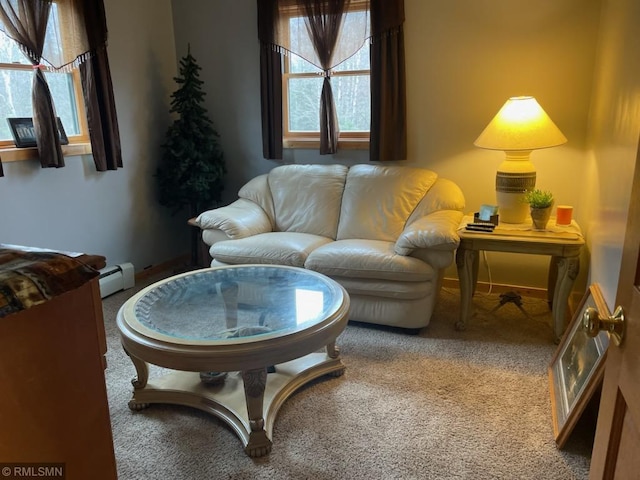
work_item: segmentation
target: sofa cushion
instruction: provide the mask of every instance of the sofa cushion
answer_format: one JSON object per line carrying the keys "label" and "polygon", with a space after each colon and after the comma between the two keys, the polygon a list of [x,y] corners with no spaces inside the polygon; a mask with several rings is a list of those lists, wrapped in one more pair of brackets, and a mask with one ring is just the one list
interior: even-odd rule
{"label": "sofa cushion", "polygon": [[394,254],[394,242],[375,240],[363,240],[351,239],[349,240],[340,240],[323,245],[311,252],[306,261],[304,267],[332,277],[346,277],[419,282],[431,280],[437,275],[431,266],[416,258]]}
{"label": "sofa cushion", "polygon": [[273,169],[268,175],[268,181],[275,211],[275,230],[283,232],[294,232],[307,233],[336,239],[341,203],[348,167],[341,165],[285,165]]}
{"label": "sofa cushion", "polygon": [[353,278],[332,276],[331,278],[341,284],[347,290],[350,295],[357,295],[372,296],[378,298],[390,298],[402,300],[408,300],[419,299],[433,294],[435,281],[411,282],[386,280],[362,278]]}
{"label": "sofa cushion", "polygon": [[213,245],[209,251],[211,255],[215,260],[228,264],[273,264],[303,267],[308,256],[313,250],[332,241],[328,238],[310,234],[291,232],[268,232],[240,239],[221,241]]}
{"label": "sofa cushion", "polygon": [[361,164],[352,166],[349,170],[343,195],[337,239],[358,239],[381,240],[394,242],[403,230],[408,218],[436,180],[437,174],[426,169],[405,167],[387,167]]}

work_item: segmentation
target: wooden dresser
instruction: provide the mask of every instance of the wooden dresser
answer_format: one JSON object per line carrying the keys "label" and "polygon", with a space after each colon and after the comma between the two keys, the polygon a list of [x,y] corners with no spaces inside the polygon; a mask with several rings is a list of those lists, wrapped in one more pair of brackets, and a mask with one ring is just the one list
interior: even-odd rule
{"label": "wooden dresser", "polygon": [[[60,259],[52,256],[19,258],[2,263],[7,250],[0,249],[0,463],[51,463],[64,464],[65,479],[116,479],[117,475],[104,374],[106,343],[97,271],[92,269],[104,266],[104,258],[92,256]],[[8,291],[23,283],[26,289],[48,290],[46,301],[36,299],[40,293],[33,293],[23,298],[25,304],[12,313]],[[38,277],[38,274],[72,277],[69,289],[63,292],[66,280],[49,288]]]}

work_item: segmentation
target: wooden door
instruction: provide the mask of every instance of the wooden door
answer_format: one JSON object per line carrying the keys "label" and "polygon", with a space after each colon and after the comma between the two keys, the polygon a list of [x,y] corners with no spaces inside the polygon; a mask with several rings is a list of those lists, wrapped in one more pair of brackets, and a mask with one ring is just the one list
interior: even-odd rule
{"label": "wooden door", "polygon": [[637,156],[619,280],[617,291],[616,305],[622,306],[625,313],[626,333],[620,346],[616,346],[614,342],[610,342],[607,355],[604,380],[589,479],[640,479],[640,160]]}

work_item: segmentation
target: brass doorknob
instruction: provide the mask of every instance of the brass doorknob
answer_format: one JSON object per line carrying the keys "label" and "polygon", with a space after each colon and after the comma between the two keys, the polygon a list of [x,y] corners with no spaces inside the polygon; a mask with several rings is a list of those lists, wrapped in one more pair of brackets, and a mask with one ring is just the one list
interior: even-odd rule
{"label": "brass doorknob", "polygon": [[601,317],[597,309],[590,307],[586,309],[583,315],[582,324],[584,329],[589,336],[594,337],[598,335],[599,331],[603,330],[608,332],[616,345],[619,346],[622,342],[624,338],[626,327],[624,312],[621,306],[618,306],[611,317]]}

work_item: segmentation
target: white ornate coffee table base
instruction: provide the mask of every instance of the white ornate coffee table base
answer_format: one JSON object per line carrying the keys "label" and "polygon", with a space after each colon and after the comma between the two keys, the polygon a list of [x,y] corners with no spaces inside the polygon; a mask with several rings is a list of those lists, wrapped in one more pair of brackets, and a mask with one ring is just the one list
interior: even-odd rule
{"label": "white ornate coffee table base", "polygon": [[346,369],[340,359],[336,348],[327,347],[333,358],[324,352],[317,352],[277,365],[275,373],[266,373],[266,368],[239,372],[230,372],[223,383],[216,385],[209,385],[201,381],[199,372],[174,371],[161,377],[148,380],[148,368],[146,363],[131,356],[137,371],[138,377],[132,381],[134,388],[133,397],[128,406],[133,410],[141,410],[153,403],[184,405],[202,410],[217,417],[229,425],[239,437],[247,454],[251,457],[259,457],[269,454],[271,450],[273,425],[278,412],[284,401],[302,386],[312,380],[325,375],[341,376]]}

